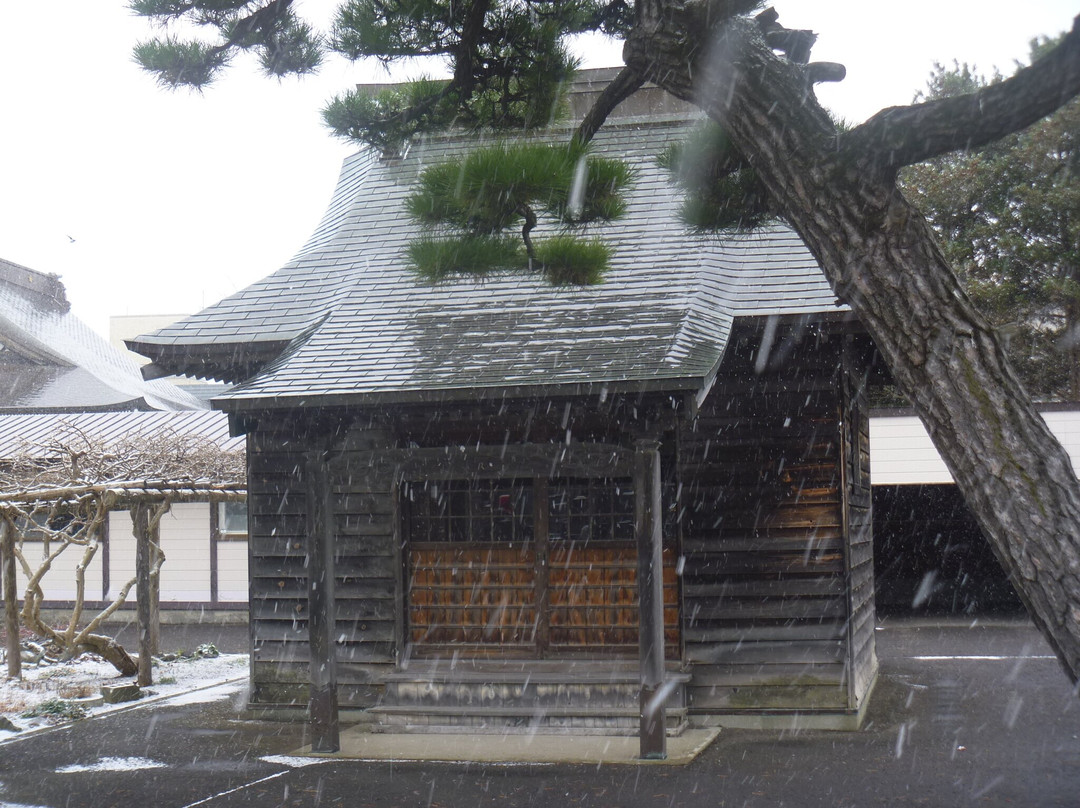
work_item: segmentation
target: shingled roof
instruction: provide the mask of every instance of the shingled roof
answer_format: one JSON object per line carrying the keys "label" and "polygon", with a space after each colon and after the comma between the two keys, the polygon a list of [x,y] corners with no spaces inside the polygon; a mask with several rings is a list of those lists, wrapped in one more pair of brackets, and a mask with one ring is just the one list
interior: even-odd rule
{"label": "shingled roof", "polygon": [[168,382],[144,382],[136,363],[122,351],[112,346],[71,313],[64,287],[58,278],[0,258],[0,412],[69,412],[115,410],[179,410],[205,408],[201,402]]}
{"label": "shingled roof", "polygon": [[20,454],[38,457],[51,456],[51,443],[69,441],[79,436],[90,438],[106,447],[113,447],[127,441],[138,440],[148,442],[175,438],[196,439],[214,443],[225,452],[244,451],[244,437],[230,437],[227,416],[222,413],[204,409],[184,411],[169,411],[0,414],[0,462]]}
{"label": "shingled roof", "polygon": [[215,401],[228,410],[499,395],[520,395],[656,389],[704,392],[718,368],[735,317],[771,315],[818,315],[843,311],[807,249],[790,229],[777,224],[746,235],[693,235],[678,221],[679,193],[654,159],[668,142],[686,135],[686,122],[629,120],[606,126],[593,142],[595,151],[628,159],[637,168],[626,217],[594,231],[614,248],[614,260],[603,284],[584,288],[555,288],[516,273],[484,280],[461,278],[432,285],[420,280],[406,264],[405,249],[418,230],[402,207],[421,169],[477,147],[476,137],[440,136],[416,144],[402,160],[385,160],[366,150],[346,160],[328,212],[310,240],[287,265],[263,280],[188,319],[128,343],[164,369],[243,383]]}

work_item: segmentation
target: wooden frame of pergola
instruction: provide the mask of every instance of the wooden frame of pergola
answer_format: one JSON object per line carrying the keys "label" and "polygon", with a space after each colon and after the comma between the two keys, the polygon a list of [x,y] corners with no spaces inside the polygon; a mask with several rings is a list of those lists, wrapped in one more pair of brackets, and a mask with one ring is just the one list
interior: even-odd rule
{"label": "wooden frame of pergola", "polygon": [[[89,484],[74,484],[14,491],[0,492],[0,565],[6,634],[8,676],[14,678],[22,675],[19,636],[20,612],[17,593],[15,544],[19,521],[41,503],[52,503],[54,507],[92,510],[98,522],[87,527],[88,535],[97,530],[110,511],[126,508],[131,513],[137,550],[135,578],[124,586],[116,600],[91,620],[78,636],[82,636],[122,606],[132,585],[136,586],[136,613],[139,630],[138,661],[138,684],[143,687],[152,683],[151,657],[156,645],[156,578],[164,558],[158,537],[158,524],[173,503],[203,501],[212,498],[216,501],[242,501],[246,499],[246,484],[199,481],[134,480]],[[69,547],[68,542],[49,556],[30,585],[36,585],[49,569],[53,560]],[[73,637],[81,612],[81,596],[77,602],[69,630]],[[77,572],[80,577],[86,567],[83,563]],[[89,561],[96,549],[84,561]]]}

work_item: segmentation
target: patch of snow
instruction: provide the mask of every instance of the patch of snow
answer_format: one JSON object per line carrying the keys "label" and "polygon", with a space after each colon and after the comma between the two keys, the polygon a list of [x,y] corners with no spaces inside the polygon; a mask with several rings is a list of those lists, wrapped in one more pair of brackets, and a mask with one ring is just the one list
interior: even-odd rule
{"label": "patch of snow", "polygon": [[113,757],[105,757],[92,764],[74,764],[62,767],[56,770],[58,773],[107,772],[134,771],[166,767],[168,764],[140,757],[129,757],[125,758]]}
{"label": "patch of snow", "polygon": [[181,694],[170,699],[170,705],[188,705],[214,702],[226,699],[246,687],[246,681],[239,681],[205,689]]}
{"label": "patch of snow", "polygon": [[281,755],[269,755],[259,758],[261,761],[286,766],[292,768],[307,767],[305,766],[315,765],[326,762],[326,759],[313,758]]}
{"label": "patch of snow", "polygon": [[[53,665],[23,666],[23,680],[10,680],[3,676],[6,671],[0,669],[0,713],[23,731],[58,723],[62,720],[46,716],[27,718],[22,715],[49,700],[58,699],[82,706],[90,717],[167,697],[190,699],[182,703],[201,703],[226,698],[245,688],[248,669],[248,656],[244,654],[224,654],[217,656],[155,663],[152,672],[153,684],[143,690],[144,698],[138,701],[116,704],[91,704],[79,700],[100,694],[102,686],[134,683],[134,677],[120,677],[113,666],[96,656],[88,654],[77,659]],[[24,733],[0,730],[0,744],[20,737]]]}

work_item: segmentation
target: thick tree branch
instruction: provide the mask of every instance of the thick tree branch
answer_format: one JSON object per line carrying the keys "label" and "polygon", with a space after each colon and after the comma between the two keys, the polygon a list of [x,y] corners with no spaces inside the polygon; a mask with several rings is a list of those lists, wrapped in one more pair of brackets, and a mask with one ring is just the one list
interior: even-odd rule
{"label": "thick tree branch", "polygon": [[1007,80],[986,87],[974,93],[901,107],[886,108],[839,138],[841,152],[860,156],[885,173],[953,151],[978,148],[1024,128],[1050,114],[1080,92],[1080,19],[1079,15],[1060,45],[1044,57]]}
{"label": "thick tree branch", "polygon": [[257,10],[250,15],[240,20],[230,33],[226,46],[237,45],[243,47],[251,36],[271,29],[275,26],[290,13],[292,0],[273,0],[269,4]]}
{"label": "thick tree branch", "polygon": [[624,67],[614,79],[606,86],[583,119],[575,134],[575,138],[583,144],[589,143],[614,109],[623,101],[639,89],[644,83],[643,77],[630,67]]}
{"label": "thick tree branch", "polygon": [[235,47],[246,48],[251,44],[250,38],[276,25],[279,20],[289,14],[291,8],[292,0],[272,0],[272,2],[237,22],[223,43],[209,50],[209,55],[217,57],[227,54],[229,50]]}
{"label": "thick tree branch", "polygon": [[475,87],[479,53],[478,46],[484,32],[484,22],[491,5],[491,0],[474,0],[467,11],[460,35],[460,44],[455,50],[455,66],[452,84],[466,96],[470,95]]}

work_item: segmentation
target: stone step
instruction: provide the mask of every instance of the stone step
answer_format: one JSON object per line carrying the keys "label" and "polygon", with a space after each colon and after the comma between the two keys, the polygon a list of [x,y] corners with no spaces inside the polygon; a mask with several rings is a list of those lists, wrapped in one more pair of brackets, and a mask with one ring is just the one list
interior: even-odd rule
{"label": "stone step", "polygon": [[[589,710],[565,708],[533,709],[518,707],[495,707],[466,711],[452,707],[415,707],[396,705],[371,708],[368,712],[378,716],[377,731],[397,732],[436,733],[468,732],[473,733],[532,733],[545,734],[568,733],[595,735],[636,735],[640,726],[637,709],[615,709]],[[667,735],[672,736],[680,734],[687,725],[685,707],[666,711]]]}
{"label": "stone step", "polygon": [[[386,678],[405,681],[420,679],[443,679],[466,680],[491,677],[507,681],[588,681],[637,682],[639,678],[638,662],[621,659],[598,661],[594,659],[572,660],[517,659],[413,659],[403,669],[387,674]],[[666,669],[666,676],[689,678],[689,674],[683,673],[676,662],[668,662]]]}
{"label": "stone step", "polygon": [[[522,732],[607,734],[614,735],[636,734],[638,730],[639,670],[635,660],[456,659],[452,660],[413,660],[407,668],[383,676],[384,693],[379,705],[369,711],[386,731],[445,732]],[[686,723],[685,684],[692,678],[672,664],[665,673],[669,689],[666,699],[668,733],[679,732]]]}
{"label": "stone step", "polygon": [[[453,662],[413,661],[408,667],[384,675],[386,681],[431,681],[574,682],[638,683],[640,674],[637,665],[621,661],[614,663],[598,663],[592,660],[579,662],[531,660],[460,660]],[[680,671],[674,662],[665,671],[665,678],[688,681],[691,675]]]}
{"label": "stone step", "polygon": [[[490,677],[474,679],[406,680],[386,677],[383,703],[392,705],[443,707],[465,709],[492,707],[518,707],[531,710],[539,708],[560,709],[638,708],[639,688],[637,681],[613,683],[606,681],[529,680],[517,681],[494,680]],[[672,707],[680,707],[684,702],[684,679],[671,679],[671,692],[665,702]]]}

